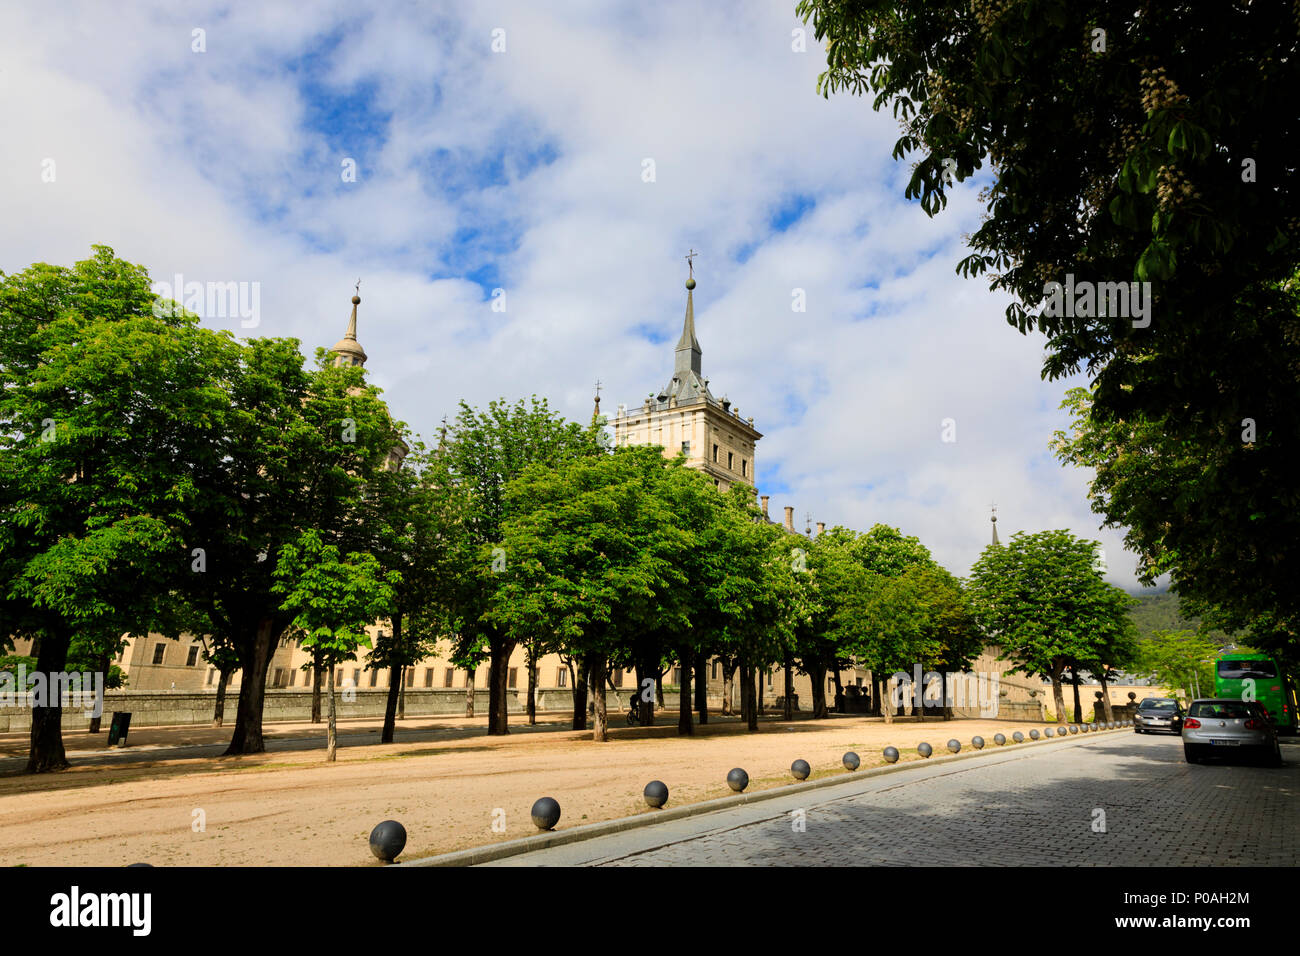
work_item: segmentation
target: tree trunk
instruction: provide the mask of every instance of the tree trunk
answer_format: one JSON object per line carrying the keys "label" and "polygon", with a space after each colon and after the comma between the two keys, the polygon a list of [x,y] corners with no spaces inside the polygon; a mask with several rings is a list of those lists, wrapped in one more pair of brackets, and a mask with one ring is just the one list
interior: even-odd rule
{"label": "tree trunk", "polygon": [[313,654],[313,682],[311,723],[320,723],[322,719],[321,704],[322,689],[324,678],[321,662],[318,654]]}
{"label": "tree trunk", "polygon": [[527,647],[526,664],[528,671],[527,698],[526,703],[528,726],[536,726],[536,651],[535,646],[531,641]]}
{"label": "tree trunk", "polygon": [[[61,700],[49,692],[47,683],[46,706],[33,706],[30,734],[29,759],[24,772],[41,773],[65,769],[69,766],[61,734]],[[67,633],[47,633],[41,638],[36,670],[46,677],[47,682],[51,674],[65,672],[71,636]],[[25,687],[18,690],[26,692]]]}
{"label": "tree trunk", "polygon": [[328,686],[328,713],[327,736],[327,753],[326,758],[327,762],[335,762],[337,746],[336,720],[335,669],[332,664],[329,669]]}
{"label": "tree trunk", "polygon": [[1063,690],[1061,679],[1061,669],[1057,669],[1052,672],[1051,677],[1057,723],[1067,723]]}
{"label": "tree trunk", "polygon": [[1074,706],[1074,723],[1079,724],[1084,723],[1080,697],[1080,682],[1077,663],[1071,664]]}
{"label": "tree trunk", "polygon": [[708,721],[708,662],[706,654],[700,653],[695,656],[694,666],[695,676],[694,686],[695,706],[698,713],[698,722],[705,725]]}
{"label": "tree trunk", "polygon": [[[226,667],[219,670],[218,681],[212,726],[217,727],[223,726],[224,718],[224,709],[228,683],[232,668]],[[319,700],[317,696],[315,721],[319,723]]]}
{"label": "tree trunk", "polygon": [[943,692],[942,706],[943,720],[948,721],[954,719],[954,713],[952,705],[952,698],[950,692],[948,670],[941,671],[941,677]]}
{"label": "tree trunk", "polygon": [[667,671],[660,671],[656,669],[655,699],[658,709],[666,709],[666,705],[663,691],[664,677]]}
{"label": "tree trunk", "polygon": [[826,701],[826,683],[827,666],[818,662],[804,662],[811,681],[812,704],[813,710],[812,715],[814,719],[824,719],[830,716]]}
{"label": "tree trunk", "polygon": [[397,718],[404,720],[405,714],[404,706],[405,702],[405,688],[407,681],[407,671],[410,669],[404,664],[399,667],[398,675],[400,679],[400,684],[398,697]]}
{"label": "tree trunk", "polygon": [[573,690],[572,695],[572,730],[585,730],[587,726],[588,690],[589,668],[585,659],[581,658],[574,658],[566,663],[568,667],[571,678]]}
{"label": "tree trunk", "polygon": [[693,735],[694,730],[692,716],[692,676],[691,657],[690,652],[682,650],[679,655],[680,663],[681,681],[679,689],[679,714],[678,731],[679,735]]}
{"label": "tree trunk", "polygon": [[742,661],[739,666],[741,717],[745,722],[748,730],[753,731],[758,730],[758,720],[757,699],[755,681],[757,674],[757,669],[747,662]]}
{"label": "tree trunk", "polygon": [[767,674],[767,668],[756,668],[756,710],[759,714],[763,711],[764,701],[764,696],[765,678]]}
{"label": "tree trunk", "polygon": [[655,687],[647,688],[646,683],[652,673],[657,674],[657,667],[638,661],[635,666],[635,672],[637,681],[638,721],[643,726],[654,726],[656,693],[658,681],[654,680]]}
{"label": "tree trunk", "polygon": [[597,656],[591,661],[590,668],[594,702],[593,741],[604,742],[608,740],[607,697],[605,692],[606,676],[606,662],[603,657]]}
{"label": "tree trunk", "polygon": [[793,663],[791,655],[787,654],[784,657],[783,677],[784,689],[784,700],[783,719],[790,722],[793,718],[793,702],[792,698],[793,682]]}
{"label": "tree trunk", "polygon": [[[103,678],[106,687],[110,664],[110,660],[108,655],[101,655],[97,662],[98,671],[103,674]],[[100,732],[102,715],[91,717],[89,726],[88,733],[95,734]]]}
{"label": "tree trunk", "polygon": [[840,670],[837,662],[833,670],[833,675],[836,689],[834,706],[837,713],[842,713],[845,708],[845,699]]}
{"label": "tree trunk", "polygon": [[750,708],[747,720],[747,728],[751,731],[757,731],[759,718],[759,695],[761,691],[761,671],[757,668],[751,666],[748,684],[750,695]]}
{"label": "tree trunk", "polygon": [[390,683],[386,700],[384,723],[381,735],[381,743],[392,743],[394,738],[396,713],[398,708],[398,701],[402,679],[403,666],[394,662],[390,667]]}
{"label": "tree trunk", "polygon": [[258,622],[253,639],[245,641],[241,649],[241,660],[243,675],[237,707],[237,718],[231,742],[223,755],[239,755],[265,752],[262,730],[262,721],[266,679],[279,635],[273,619],[263,618]]}
{"label": "tree trunk", "polygon": [[721,711],[723,716],[734,716],[733,697],[734,692],[733,683],[733,678],[735,671],[735,665],[724,662],[723,667],[723,695]]}
{"label": "tree trunk", "polygon": [[507,705],[509,661],[514,642],[499,635],[494,635],[490,645],[489,706],[488,735],[505,735],[509,733],[508,724],[508,703]]}
{"label": "tree trunk", "polygon": [[475,714],[475,684],[476,668],[467,668],[466,687],[466,706],[465,717],[472,718]]}
{"label": "tree trunk", "polygon": [[1109,696],[1108,684],[1104,670],[1099,675],[1099,681],[1101,686],[1102,698],[1103,719],[1108,723],[1114,721],[1112,706]]}
{"label": "tree trunk", "polygon": [[886,724],[892,724],[895,711],[894,691],[896,686],[890,677],[886,676],[880,680],[881,692],[879,700],[880,708]]}
{"label": "tree trunk", "polygon": [[886,716],[885,710],[882,707],[882,683],[876,672],[871,671],[871,698],[870,713],[879,716]]}

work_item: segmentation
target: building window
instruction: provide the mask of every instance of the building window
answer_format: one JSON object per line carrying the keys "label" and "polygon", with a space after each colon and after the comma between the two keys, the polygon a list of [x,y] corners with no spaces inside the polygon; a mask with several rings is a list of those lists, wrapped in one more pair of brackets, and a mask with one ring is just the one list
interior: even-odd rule
{"label": "building window", "polygon": [[623,685],[623,668],[616,668],[613,673],[613,684],[615,688],[621,688]]}
{"label": "building window", "polygon": [[716,660],[712,662],[712,679],[719,679],[720,667],[720,662]]}
{"label": "building window", "polygon": [[153,665],[162,665],[166,648],[165,644],[160,643],[155,645],[153,659],[152,661]]}
{"label": "building window", "polygon": [[835,689],[834,678],[829,676],[827,679],[827,693],[833,694]]}
{"label": "building window", "polygon": [[517,676],[518,668],[512,668],[509,669],[508,676],[508,688],[512,689],[517,687]]}
{"label": "building window", "polygon": [[356,687],[360,685],[360,673],[361,673],[359,668],[354,668],[352,672],[352,686]]}
{"label": "building window", "polygon": [[199,647],[195,645],[189,648],[187,658],[186,665],[191,667],[196,665],[198,656]]}
{"label": "building window", "polygon": [[289,678],[288,685],[292,687],[296,686],[296,682],[297,670],[292,668],[289,673]]}
{"label": "building window", "polygon": [[689,457],[691,453],[691,445],[690,441],[683,441],[681,444],[681,453],[685,456]]}
{"label": "building window", "polygon": [[718,445],[714,444],[712,447],[713,455],[713,461],[716,463],[718,460]]}
{"label": "building window", "polygon": [[733,461],[734,457],[734,453],[728,451],[727,456],[727,466],[728,470],[734,470],[734,466]]}
{"label": "building window", "polygon": [[566,688],[568,685],[568,672],[567,668],[562,667],[557,669],[556,686],[560,688]]}
{"label": "building window", "polygon": [[671,683],[679,687],[681,683],[681,667],[674,667],[672,674],[672,679]]}
{"label": "building window", "polygon": [[413,687],[415,674],[414,668],[405,668],[405,685],[408,687]]}
{"label": "building window", "polygon": [[769,670],[767,673],[767,685],[769,690],[773,689],[773,671]]}
{"label": "building window", "polygon": [[376,687],[379,674],[378,669],[370,669],[369,686],[373,688]]}
{"label": "building window", "polygon": [[209,667],[206,682],[207,686],[211,686],[213,683],[215,675],[215,669]]}
{"label": "building window", "polygon": [[444,675],[444,682],[443,686],[446,688],[452,688],[455,672],[453,668],[446,668]]}
{"label": "building window", "polygon": [[742,476],[747,476],[747,460],[742,458],[741,467]]}
{"label": "building window", "polygon": [[285,668],[276,668],[274,676],[273,687],[280,688],[287,686],[287,678]]}

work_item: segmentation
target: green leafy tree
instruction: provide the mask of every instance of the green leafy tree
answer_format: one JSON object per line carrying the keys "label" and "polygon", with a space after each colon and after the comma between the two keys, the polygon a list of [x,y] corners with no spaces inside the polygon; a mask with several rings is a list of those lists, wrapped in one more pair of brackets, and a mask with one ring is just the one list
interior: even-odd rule
{"label": "green leafy tree", "polygon": [[[13,635],[39,639],[39,671],[66,671],[71,651],[98,662],[116,654],[122,634],[156,631],[178,637],[176,618],[168,613],[167,571],[178,559],[190,509],[198,491],[192,467],[205,428],[223,403],[215,373],[230,342],[219,334],[200,329],[193,316],[157,314],[146,270],[118,259],[108,247],[95,246],[95,255],[69,269],[40,263],[0,281],[0,617],[6,644]],[[56,700],[33,709],[28,772],[58,770],[68,766],[61,735],[61,707]]]}
{"label": "green leafy tree", "polygon": [[1295,466],[1262,448],[1282,436],[1270,428],[1250,444],[1240,441],[1240,423],[1225,419],[1216,430],[1220,440],[1208,444],[1188,437],[1168,415],[1152,418],[1138,414],[1120,420],[1097,414],[1094,391],[1077,387],[1067,392],[1062,407],[1071,413],[1070,430],[1056,432],[1051,445],[1062,462],[1095,470],[1088,489],[1093,511],[1106,517],[1106,526],[1125,528],[1125,545],[1140,556],[1139,580],[1148,585],[1169,572],[1175,590],[1194,607],[1199,605],[1232,630],[1251,629],[1253,641],[1282,653],[1297,647],[1300,630],[1300,598],[1294,585],[1300,552],[1300,494],[1289,490]]}
{"label": "green leafy tree", "polygon": [[604,455],[581,455],[553,465],[535,464],[509,484],[499,546],[510,556],[493,589],[486,619],[502,633],[549,634],[589,666],[596,691],[594,740],[607,740],[608,728],[604,690],[608,663],[612,660],[624,666],[646,634],[661,633],[680,611],[671,594],[687,582],[682,567],[692,542],[691,535],[678,524],[663,495],[655,493],[666,471],[683,466],[663,458],[656,446],[632,446]]}
{"label": "green leafy tree", "polygon": [[466,504],[460,524],[450,545],[450,555],[458,564],[453,584],[445,596],[448,618],[456,623],[451,656],[457,665],[472,671],[486,656],[490,667],[488,734],[508,734],[507,707],[508,661],[519,638],[503,625],[499,616],[488,616],[501,573],[510,567],[510,551],[502,546],[503,524],[511,514],[511,503],[506,491],[508,483],[534,464],[554,466],[576,457],[599,453],[594,430],[566,421],[550,409],[546,401],[533,396],[531,403],[492,401],[486,410],[475,410],[463,402],[442,452],[429,463],[438,473],[431,478],[441,487],[456,489]]}
{"label": "green leafy tree", "polygon": [[1098,542],[1077,538],[1063,530],[1027,534],[1019,531],[1006,544],[987,548],[972,568],[968,588],[975,617],[988,635],[1002,646],[1001,660],[1012,660],[1013,671],[1051,679],[1057,721],[1063,721],[1066,713],[1062,688],[1062,674],[1071,663],[1092,660],[1103,642],[1128,626],[1127,609],[1130,599],[1119,589],[1106,583],[1095,569]]}
{"label": "green leafy tree", "polygon": [[1148,678],[1176,693],[1189,697],[1199,695],[1212,697],[1214,685],[1214,662],[1222,649],[1208,637],[1191,630],[1166,631],[1161,629],[1137,645],[1131,670],[1140,676]]}
{"label": "green leafy tree", "polygon": [[171,584],[195,615],[201,615],[215,647],[233,650],[243,673],[229,754],[263,752],[262,714],[267,672],[276,646],[292,619],[274,588],[280,550],[309,528],[318,530],[347,552],[367,550],[374,535],[365,501],[371,482],[388,468],[393,450],[402,441],[403,425],[392,420],[375,387],[367,385],[362,367],[335,366],[324,350],[317,350],[316,368],[306,368],[296,339],[253,339],[234,348],[219,380],[224,404],[213,412],[191,466],[197,493],[187,509],[189,528]]}
{"label": "green leafy tree", "polygon": [[283,596],[283,610],[291,616],[291,625],[304,633],[303,646],[312,650],[328,673],[328,704],[327,761],[335,762],[337,745],[336,723],[335,666],[342,661],[354,659],[359,648],[371,646],[365,628],[392,607],[396,589],[403,582],[397,571],[384,571],[376,558],[367,552],[353,552],[341,557],[338,546],[324,543],[320,533],[313,529],[301,533],[296,540],[281,545],[274,573],[273,593]]}

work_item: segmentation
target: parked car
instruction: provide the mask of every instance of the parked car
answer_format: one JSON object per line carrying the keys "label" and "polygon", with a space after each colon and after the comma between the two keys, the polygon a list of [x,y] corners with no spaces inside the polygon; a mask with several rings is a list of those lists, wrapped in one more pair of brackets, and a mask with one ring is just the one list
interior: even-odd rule
{"label": "parked car", "polygon": [[1139,704],[1134,721],[1135,733],[1139,734],[1156,732],[1177,734],[1181,732],[1184,712],[1177,699],[1148,697]]}
{"label": "parked car", "polygon": [[1263,705],[1259,702],[1228,698],[1195,699],[1189,707],[1181,732],[1187,763],[1198,763],[1207,758],[1232,755],[1255,756],[1271,766],[1281,766],[1282,760],[1276,729]]}

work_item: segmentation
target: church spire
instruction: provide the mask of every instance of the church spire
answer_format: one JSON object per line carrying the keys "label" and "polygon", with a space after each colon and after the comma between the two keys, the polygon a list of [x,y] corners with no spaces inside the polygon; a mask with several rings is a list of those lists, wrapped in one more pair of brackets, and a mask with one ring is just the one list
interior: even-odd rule
{"label": "church spire", "polygon": [[702,352],[695,334],[693,306],[693,290],[696,285],[693,275],[693,259],[697,254],[693,249],[686,257],[690,272],[685,284],[687,291],[687,301],[682,335],[676,347],[675,373],[679,375],[692,372],[699,376],[701,370],[701,362]]}
{"label": "church spire", "polygon": [[361,300],[359,296],[360,279],[358,279],[354,296],[351,298],[352,308],[344,338],[334,345],[330,352],[335,356],[335,365],[347,365],[364,366],[367,356],[357,339],[357,307]]}
{"label": "church spire", "polygon": [[992,546],[999,546],[999,542],[996,523],[997,521],[996,511],[997,509],[995,504],[991,506],[992,512],[990,520],[992,525]]}
{"label": "church spire", "polygon": [[599,424],[600,414],[600,392],[602,384],[598,378],[595,384],[594,406],[592,418],[592,426],[595,427]]}

